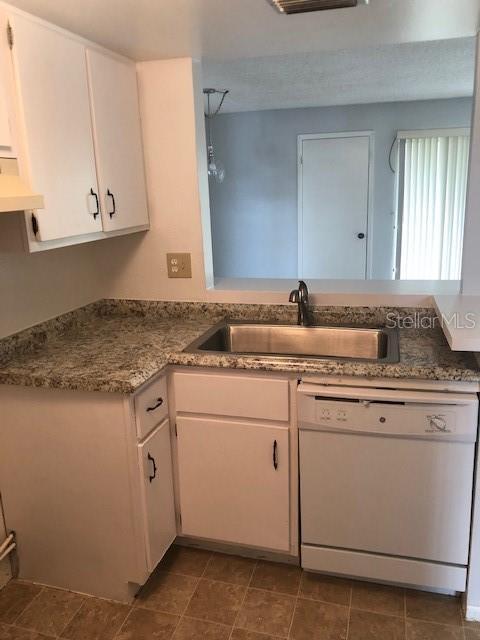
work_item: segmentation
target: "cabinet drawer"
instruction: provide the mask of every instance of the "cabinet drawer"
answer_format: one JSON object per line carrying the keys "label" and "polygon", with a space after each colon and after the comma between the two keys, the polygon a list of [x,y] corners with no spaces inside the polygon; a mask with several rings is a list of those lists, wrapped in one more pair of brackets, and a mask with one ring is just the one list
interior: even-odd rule
{"label": "cabinet drawer", "polygon": [[174,373],[174,384],[176,412],[184,412],[280,421],[289,421],[289,384],[287,380],[258,377],[216,374],[182,373]]}
{"label": "cabinet drawer", "polygon": [[148,433],[168,415],[167,386],[166,378],[165,376],[158,379],[138,394],[135,398],[135,406],[137,433],[139,439],[143,439]]}

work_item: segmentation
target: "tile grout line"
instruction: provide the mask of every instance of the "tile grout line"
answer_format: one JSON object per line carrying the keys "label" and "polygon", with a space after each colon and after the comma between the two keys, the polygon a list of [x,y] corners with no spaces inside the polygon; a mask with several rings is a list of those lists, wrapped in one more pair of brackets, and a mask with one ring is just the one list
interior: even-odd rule
{"label": "tile grout line", "polygon": [[28,609],[37,598],[44,592],[45,588],[43,585],[41,588],[40,586],[40,590],[32,599],[22,610],[14,619],[12,623],[13,626],[17,626],[16,624],[19,619]]}
{"label": "tile grout line", "polygon": [[[129,611],[126,614],[119,627],[113,636],[112,639],[113,640],[117,637],[131,613],[134,609],[135,603],[128,605],[125,603],[126,604],[124,605],[129,607]],[[120,603],[120,604],[124,604],[124,603]]]}
{"label": "tile grout line", "polygon": [[124,627],[127,621],[134,610],[135,609],[134,605],[130,605],[130,611],[128,612],[126,616],[116,633],[114,634],[113,639],[117,638]]}
{"label": "tile grout line", "polygon": [[235,627],[237,620],[244,605],[245,601],[247,597],[248,591],[252,582],[254,575],[259,563],[257,558],[251,572],[250,578],[245,588],[245,592],[236,615],[229,635],[228,640],[231,640]]}
{"label": "tile grout line", "polygon": [[194,576],[197,580],[194,588],[188,600],[182,613],[179,617],[179,619],[172,634],[171,638],[174,638],[176,632],[182,621],[185,617],[186,612],[200,583],[202,579],[205,575],[206,571],[212,560],[214,556],[214,552],[210,552],[210,556],[205,564],[204,568],[199,576]]}
{"label": "tile grout line", "polygon": [[[213,623],[226,628],[230,627],[230,624],[221,623],[186,615],[191,601],[197,590],[201,580],[205,578],[215,556],[215,552],[211,552],[200,575],[194,576],[173,571],[166,571],[162,573],[187,577],[196,580],[192,593],[188,599],[182,613],[174,614],[170,611],[162,611],[168,615],[175,615],[177,621],[172,631],[170,638],[174,638],[182,619],[189,618],[209,623]],[[407,598],[407,591],[403,588],[403,614],[398,615],[382,612],[382,615],[404,618],[404,640],[408,637],[407,624],[409,620],[423,622],[434,625],[440,625],[452,628],[461,628],[460,639],[466,640],[468,631],[462,614],[460,618],[461,625],[437,622],[431,619],[411,617],[408,616]],[[252,586],[255,573],[261,561],[254,559],[249,579],[245,586],[245,592],[234,620],[228,638],[231,640],[241,611],[245,603],[249,590],[264,592],[277,595],[281,592]],[[56,588],[39,585],[39,591],[7,626],[20,629],[39,632],[32,628],[18,625],[18,621],[25,612],[30,609],[40,596],[50,589]],[[287,637],[291,637],[293,622],[299,601],[302,597],[301,590],[305,575],[302,571],[295,595],[290,595],[294,603],[292,615]],[[73,619],[83,610],[89,598],[96,599],[95,597],[82,594],[78,594],[83,598],[78,608],[72,614],[58,634],[47,636],[59,639]],[[353,582],[350,587],[350,594],[348,608],[348,616],[345,640],[349,638],[351,634],[350,624],[353,607]],[[127,605],[129,609],[113,638],[118,637],[136,607],[138,603]],[[225,580],[208,579],[215,583],[230,585],[236,584]],[[314,602],[328,602],[305,596],[305,598]],[[154,610],[162,613],[161,609],[146,607],[140,607],[146,609]],[[274,637],[264,633],[266,639]],[[370,613],[380,613],[371,609]],[[358,610],[369,611],[368,609],[361,608]],[[67,590],[60,590],[74,593]]]}
{"label": "tile grout line", "polygon": [[302,582],[304,574],[303,570],[300,567],[300,578],[295,598],[295,602],[289,627],[287,634],[287,640],[291,637],[291,633],[294,621],[296,611],[298,603]]}
{"label": "tile grout line", "polygon": [[82,596],[82,602],[72,615],[67,621],[63,628],[61,629],[60,633],[51,635],[30,627],[23,626],[18,624],[18,620],[23,614],[43,592],[49,589],[54,590],[70,593],[76,595],[81,595],[74,592],[54,587],[47,587],[43,586],[41,590],[23,610],[15,620],[15,623],[11,623],[15,628],[24,630],[33,631],[37,634],[43,635],[49,638],[61,638],[61,635],[66,629],[75,616],[79,613],[88,597],[94,597],[92,596]]}
{"label": "tile grout line", "polygon": [[348,640],[349,635],[350,631],[350,620],[352,608],[353,596],[353,589],[354,587],[353,582],[350,582],[350,593],[348,609],[347,625],[346,632],[346,640]]}
{"label": "tile grout line", "polygon": [[83,607],[86,602],[88,596],[84,598],[83,598],[81,603],[79,607],[72,616],[67,622],[64,626],[62,630],[56,635],[57,639],[62,637],[62,633],[64,633],[77,614],[81,611]]}

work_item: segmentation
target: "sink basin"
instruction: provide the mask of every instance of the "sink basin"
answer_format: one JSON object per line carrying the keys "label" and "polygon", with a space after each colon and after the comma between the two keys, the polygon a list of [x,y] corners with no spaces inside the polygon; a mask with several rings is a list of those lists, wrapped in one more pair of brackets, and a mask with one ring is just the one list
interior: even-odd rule
{"label": "sink basin", "polygon": [[187,347],[184,351],[193,352],[227,353],[251,355],[266,355],[276,357],[289,357],[347,359],[380,362],[399,362],[398,331],[384,328],[373,329],[321,326],[302,327],[304,326],[233,322],[229,323],[221,322]]}

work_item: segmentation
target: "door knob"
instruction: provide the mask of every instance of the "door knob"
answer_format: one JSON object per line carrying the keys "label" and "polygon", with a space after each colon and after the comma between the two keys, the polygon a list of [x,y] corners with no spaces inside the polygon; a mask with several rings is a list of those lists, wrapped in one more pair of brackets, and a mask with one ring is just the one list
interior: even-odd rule
{"label": "door knob", "polygon": [[357,236],[358,239],[363,239],[365,238],[365,234],[363,233],[358,233]]}

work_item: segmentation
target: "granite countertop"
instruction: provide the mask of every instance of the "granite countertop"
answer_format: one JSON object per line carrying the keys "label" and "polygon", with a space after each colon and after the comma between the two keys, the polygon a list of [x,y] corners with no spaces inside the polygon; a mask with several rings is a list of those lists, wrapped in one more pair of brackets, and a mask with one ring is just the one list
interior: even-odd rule
{"label": "granite countertop", "polygon": [[[0,384],[5,384],[131,394],[168,365],[180,365],[332,375],[462,381],[480,381],[480,367],[472,354],[451,351],[440,327],[400,329],[400,363],[380,364],[370,362],[296,358],[248,357],[229,354],[191,354],[183,351],[190,343],[223,318],[268,320],[295,323],[295,308],[284,305],[233,305],[186,303],[147,303],[124,301],[101,301],[0,341]],[[385,324],[386,314],[393,310],[362,308],[358,309],[318,308],[316,320],[326,324],[354,324],[360,326],[380,326]],[[414,310],[428,320],[434,317],[433,310]],[[404,316],[413,310],[400,310]]]}

